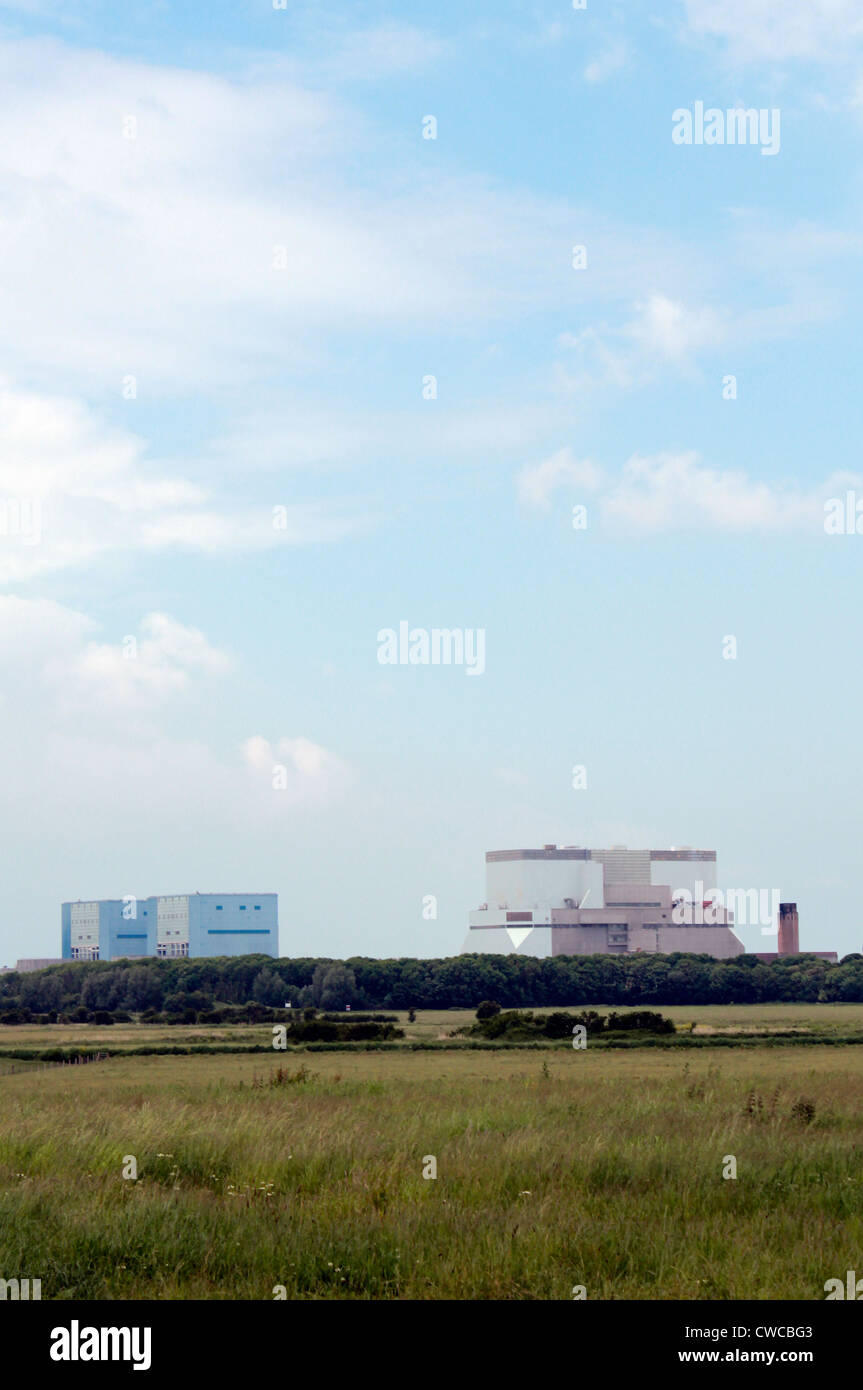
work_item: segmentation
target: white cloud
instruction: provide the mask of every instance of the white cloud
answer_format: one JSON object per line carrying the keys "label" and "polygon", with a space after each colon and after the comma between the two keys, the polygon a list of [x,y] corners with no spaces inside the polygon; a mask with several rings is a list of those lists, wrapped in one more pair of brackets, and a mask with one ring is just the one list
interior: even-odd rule
{"label": "white cloud", "polygon": [[334,42],[331,53],[320,65],[324,74],[331,79],[343,81],[356,79],[377,81],[392,75],[420,71],[446,52],[446,44],[435,36],[410,24],[391,21],[367,30],[358,31],[348,37]]}
{"label": "white cloud", "polygon": [[[200,631],[162,613],[149,613],[141,621],[139,634],[120,634],[113,643],[96,639],[96,623],[83,614],[48,599],[0,595],[0,664],[7,692],[13,704],[19,682],[36,693],[36,704],[54,716],[67,709],[79,720],[81,710],[90,707],[101,721],[106,714],[159,709],[174,696],[189,692],[194,684],[223,676],[232,668],[229,655],[213,647]],[[21,714],[32,714],[30,696]]]}
{"label": "white cloud", "polygon": [[631,338],[648,358],[659,356],[667,360],[680,361],[707,347],[713,347],[722,342],[725,333],[717,314],[709,308],[692,309],[661,294],[652,294],[637,306],[637,318],[624,328],[623,333]]}
{"label": "white cloud", "polygon": [[781,529],[802,524],[818,515],[818,501],[794,489],[782,490],[751,479],[742,471],[704,468],[695,453],[647,455],[635,455],[625,463],[620,479],[602,498],[600,504],[603,518],[607,523],[647,531],[690,526],[703,526],[722,529]]}
{"label": "white cloud", "polygon": [[584,76],[587,82],[593,84],[599,83],[625,68],[628,60],[628,51],[625,43],[619,41],[614,43],[595,59],[588,64],[584,71]]}
{"label": "white cloud", "polygon": [[110,426],[77,400],[23,391],[0,379],[0,582],[24,581],[40,574],[90,562],[109,552],[178,547],[206,552],[259,549],[277,545],[338,539],[356,526],[355,520],[332,516],[322,508],[309,505],[286,506],[275,525],[273,504],[256,509],[224,503],[217,509],[205,489],[180,477],[160,476],[146,457],[144,441],[127,431]]}
{"label": "white cloud", "polygon": [[256,735],[246,740],[242,746],[243,757],[257,787],[271,791],[274,805],[292,807],[298,803],[311,804],[325,804],[344,793],[353,778],[348,765],[334,753],[307,738],[280,738],[274,745],[262,736]]}
{"label": "white cloud", "polygon": [[517,480],[519,499],[530,505],[548,508],[551,495],[557,488],[566,485],[593,492],[601,485],[603,473],[590,459],[577,460],[567,446],[539,464],[525,467],[519,474]]}
{"label": "white cloud", "polygon": [[174,547],[209,553],[224,553],[230,551],[251,551],[268,548],[280,543],[295,544],[337,540],[356,530],[358,523],[354,520],[328,515],[320,506],[283,506],[278,525],[274,525],[274,508],[259,508],[256,512],[245,508],[235,513],[194,512],[165,514],[154,521],[143,521],[140,528],[141,545],[150,548]]}
{"label": "white cloud", "polygon": [[[455,175],[452,152],[422,150],[419,106],[416,131],[385,139],[360,112],[330,94],[308,91],[278,63],[263,62],[237,79],[157,66],[41,40],[0,41],[0,196],[3,206],[0,368],[49,388],[58,370],[74,389],[120,392],[123,376],[135,374],[141,401],[194,388],[213,394],[281,382],[286,367],[319,363],[323,333],[449,327],[453,324],[513,321],[562,303],[638,297],[644,293],[644,237],[566,200],[500,187],[483,177]],[[650,278],[661,291],[687,298],[687,287],[704,284],[707,257],[676,234],[651,232]],[[370,45],[378,64],[418,61],[436,52],[436,41],[408,26],[390,25],[355,43]],[[576,240],[593,247],[590,276],[576,276],[568,262]],[[376,161],[357,165],[371,148]],[[284,248],[285,269],[273,264]]]}
{"label": "white cloud", "polygon": [[863,39],[863,17],[858,0],[684,0],[687,25],[693,34],[726,40],[734,58],[745,61],[821,60],[847,56],[848,47]]}
{"label": "white cloud", "polygon": [[[501,195],[483,183],[412,172],[409,192],[396,172],[409,146],[389,143],[383,173],[357,181],[351,154],[378,138],[361,115],[332,98],[307,91],[277,70],[234,81],[198,71],[162,68],[42,40],[0,41],[0,193],[4,202],[0,244],[5,269],[0,301],[5,341],[15,344],[15,370],[46,373],[59,366],[77,381],[104,383],[134,373],[142,394],[181,391],[190,385],[235,385],[312,353],[308,335],[324,326],[347,327],[486,316],[550,290],[552,220],[560,219],[560,261],[565,261],[565,213],[534,197]],[[434,46],[410,27],[394,25],[371,36],[375,63],[403,62],[406,45],[418,56]],[[283,247],[285,268],[276,268]]]}
{"label": "white cloud", "polygon": [[152,710],[174,696],[185,693],[196,679],[223,675],[229,671],[231,662],[227,654],[212,647],[201,632],[178,622],[166,614],[150,613],[141,620],[141,638],[125,633],[123,642],[109,643],[89,642],[70,659],[48,664],[47,671],[55,676],[64,699],[74,704],[98,705],[99,709]]}
{"label": "white cloud", "polygon": [[[812,532],[823,531],[825,501],[850,487],[863,485],[863,478],[851,473],[835,473],[818,487],[803,487],[797,482],[778,484],[755,480],[742,470],[704,467],[695,452],[634,455],[626,461],[618,476],[602,482],[602,474],[596,470],[597,485],[602,487],[597,503],[605,529],[648,532],[679,529],[705,529],[725,531],[783,531],[803,528]],[[589,484],[575,468],[570,472],[570,455],[566,448],[535,470],[525,470],[517,479],[520,498],[545,507],[552,489],[564,484],[585,489]]]}
{"label": "white cloud", "polygon": [[[576,334],[565,332],[558,335],[555,346],[577,362],[575,369],[561,362],[556,365],[556,379],[561,390],[572,393],[600,383],[618,389],[627,389],[653,379],[662,368],[667,366],[689,372],[695,367],[699,356],[721,346],[727,335],[727,328],[719,314],[708,306],[694,306],[655,290],[633,305],[634,317],[617,326],[590,325]],[[763,323],[762,332],[770,326]]]}
{"label": "white cloud", "polygon": [[[65,837],[86,825],[87,834],[114,833],[122,821],[125,834],[148,835],[157,824],[162,834],[189,836],[189,826],[205,817],[211,827],[248,836],[252,827],[264,828],[280,808],[324,808],[346,791],[352,780],[347,763],[302,734],[280,739],[274,748],[261,739],[249,739],[244,748],[211,746],[202,732],[202,717],[217,691],[224,699],[235,668],[228,654],[211,645],[204,633],[161,612],[142,618],[135,656],[124,655],[124,635],[109,643],[96,634],[96,624],[80,613],[49,600],[0,595],[0,710],[5,730],[4,801],[17,824],[30,821]],[[284,763],[289,773],[286,792],[272,791],[272,762]]]}

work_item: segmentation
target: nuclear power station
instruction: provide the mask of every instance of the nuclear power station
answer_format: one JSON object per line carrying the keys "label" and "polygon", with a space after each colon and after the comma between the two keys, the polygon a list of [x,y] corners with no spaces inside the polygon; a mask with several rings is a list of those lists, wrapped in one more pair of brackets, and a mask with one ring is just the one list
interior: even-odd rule
{"label": "nuclear power station", "polygon": [[[462,952],[515,953],[534,956],[687,952],[725,959],[744,954],[746,949],[734,930],[735,921],[778,934],[778,951],[757,953],[764,961],[799,952],[797,904],[779,902],[779,890],[732,890],[724,893],[717,888],[717,856],[714,850],[683,848],[632,850],[620,845],[605,849],[547,845],[542,848],[491,851],[486,854],[486,902],[469,914],[469,927]],[[835,952],[816,952],[823,958],[836,960]]]}
{"label": "nuclear power station", "polygon": [[131,895],[122,899],[67,902],[61,905],[61,952],[63,960],[101,961],[139,957],[175,959],[261,953],[278,956],[278,910],[276,893],[195,893],[137,898]]}

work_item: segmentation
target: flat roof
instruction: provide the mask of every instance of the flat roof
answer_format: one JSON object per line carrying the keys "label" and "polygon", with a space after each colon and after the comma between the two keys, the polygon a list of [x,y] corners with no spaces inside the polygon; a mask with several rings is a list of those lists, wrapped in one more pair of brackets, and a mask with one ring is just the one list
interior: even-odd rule
{"label": "flat roof", "polygon": [[523,860],[567,860],[590,861],[594,854],[606,854],[616,851],[640,855],[649,854],[651,861],[663,862],[716,861],[717,855],[716,850],[691,849],[630,850],[622,846],[594,849],[570,846],[549,848],[488,851],[485,857],[487,863]]}

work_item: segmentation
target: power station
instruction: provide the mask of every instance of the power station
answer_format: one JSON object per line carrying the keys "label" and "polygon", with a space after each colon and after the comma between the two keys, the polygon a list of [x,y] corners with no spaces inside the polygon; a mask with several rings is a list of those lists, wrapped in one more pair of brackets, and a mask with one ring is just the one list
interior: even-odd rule
{"label": "power station", "polygon": [[[757,954],[765,960],[799,952],[796,904],[778,902],[778,890],[745,890],[723,893],[716,888],[716,851],[688,848],[629,850],[623,845],[605,849],[547,845],[542,848],[491,851],[486,854],[486,902],[469,914],[469,929],[461,951],[538,956],[687,952],[725,959],[744,954],[745,948],[733,929],[735,920],[779,933],[778,952]],[[816,952],[821,958],[836,960],[836,952]]]}
{"label": "power station", "polygon": [[62,903],[61,913],[62,960],[94,961],[133,957],[188,958],[262,953],[278,957],[278,910],[276,893],[196,893],[191,894]]}

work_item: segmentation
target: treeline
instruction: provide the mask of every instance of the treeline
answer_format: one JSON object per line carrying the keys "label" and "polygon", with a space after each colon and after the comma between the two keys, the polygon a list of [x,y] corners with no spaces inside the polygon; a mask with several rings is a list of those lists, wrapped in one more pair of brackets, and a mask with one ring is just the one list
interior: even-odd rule
{"label": "treeline", "polygon": [[637,1010],[630,1013],[601,1015],[594,1011],[584,1011],[580,1013],[556,1012],[537,1016],[531,1011],[488,1011],[497,1008],[496,1001],[480,1005],[477,1011],[477,1021],[472,1025],[455,1030],[455,1034],[492,1040],[503,1039],[510,1041],[533,1041],[539,1038],[558,1039],[569,1038],[579,1025],[592,1037],[644,1034],[655,1035],[675,1034],[674,1023],[657,1012],[645,1010]]}
{"label": "treeline", "polygon": [[706,956],[677,953],[669,955],[523,957],[512,955],[464,955],[437,960],[353,958],[343,961],[252,956],[203,959],[66,963],[33,973],[6,972],[0,975],[0,1020],[26,1021],[26,1015],[68,1017],[77,1010],[135,1014],[158,1013],[176,1021],[241,1021],[271,1009],[312,1007],[318,1010],[475,1008],[489,998],[508,1009],[585,1004],[625,1005],[787,1002],[863,1002],[863,956],[854,953],[835,965],[805,954],[765,964],[752,955],[721,962]]}

